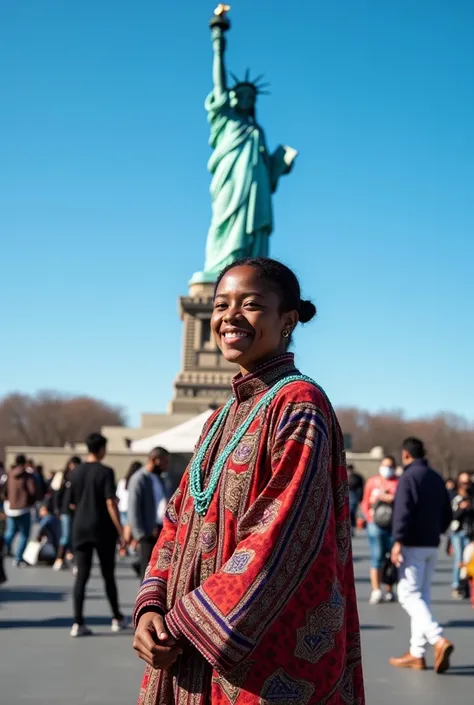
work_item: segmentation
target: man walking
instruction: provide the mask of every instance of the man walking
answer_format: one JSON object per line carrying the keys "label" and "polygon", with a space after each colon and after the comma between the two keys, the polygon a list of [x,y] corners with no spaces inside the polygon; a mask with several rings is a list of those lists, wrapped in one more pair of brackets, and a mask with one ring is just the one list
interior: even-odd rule
{"label": "man walking", "polygon": [[443,480],[439,474],[428,466],[423,442],[415,438],[408,438],[403,442],[402,458],[404,473],[400,479],[395,499],[393,519],[393,537],[395,542],[392,552],[392,561],[399,569],[398,595],[400,603],[411,618],[411,640],[410,651],[402,657],[389,659],[393,667],[421,670],[426,669],[425,652],[427,643],[434,647],[434,668],[436,673],[443,673],[449,668],[451,655],[454,649],[453,644],[443,637],[443,630],[434,619],[430,609],[430,595],[432,578],[436,567],[440,535],[449,529],[452,517],[451,503]]}
{"label": "man walking", "polygon": [[162,476],[167,471],[169,464],[169,453],[164,448],[156,447],[150,453],[144,467],[133,475],[129,483],[128,519],[133,538],[138,542],[139,550],[139,560],[134,568],[142,581],[158,536],[162,528],[168,498]]}
{"label": "man walking", "polygon": [[78,466],[71,475],[71,483],[68,489],[69,506],[74,512],[72,539],[77,571],[73,594],[74,604],[74,624],[71,631],[71,637],[87,636],[92,633],[84,623],[83,610],[86,586],[90,576],[94,551],[97,552],[107,596],[113,613],[112,632],[119,632],[127,627],[128,623],[119,609],[117,589],[115,579],[115,556],[117,539],[123,540],[122,531],[116,498],[115,471],[101,463],[106,454],[107,439],[100,434],[94,433],[88,436],[86,443],[89,453],[86,462]]}

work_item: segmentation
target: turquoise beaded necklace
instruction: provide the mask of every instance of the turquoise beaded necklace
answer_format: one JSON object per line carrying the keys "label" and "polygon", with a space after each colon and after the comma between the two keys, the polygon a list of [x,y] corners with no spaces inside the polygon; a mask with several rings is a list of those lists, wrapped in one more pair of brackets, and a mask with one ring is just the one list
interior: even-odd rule
{"label": "turquoise beaded necklace", "polygon": [[222,451],[213,465],[207,487],[203,489],[201,467],[208,450],[221,425],[224,424],[231,407],[235,400],[233,395],[220,412],[203,442],[192,460],[190,470],[190,493],[193,498],[196,512],[202,517],[206,514],[213,497],[226,462],[230,455],[238,445],[261,409],[267,408],[278,393],[284,386],[297,381],[304,381],[316,385],[312,378],[299,374],[293,374],[282,379],[273,386],[259,401]]}

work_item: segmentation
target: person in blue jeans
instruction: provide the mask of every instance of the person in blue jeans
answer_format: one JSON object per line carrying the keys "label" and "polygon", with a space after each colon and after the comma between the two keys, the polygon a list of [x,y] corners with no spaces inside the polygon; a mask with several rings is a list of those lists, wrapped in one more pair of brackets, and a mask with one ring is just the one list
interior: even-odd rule
{"label": "person in blue jeans", "polygon": [[38,562],[44,562],[52,566],[56,558],[59,545],[60,532],[61,530],[59,519],[50,513],[47,503],[43,503],[39,508],[40,521],[36,531],[36,540],[41,541],[42,545],[38,558]]}
{"label": "person in blue jeans", "polygon": [[34,474],[26,469],[26,457],[18,454],[15,465],[8,473],[5,492],[6,498],[5,506],[6,522],[6,531],[4,540],[7,551],[10,555],[15,536],[19,533],[13,564],[18,566],[22,564],[23,554],[28,541],[31,527],[31,511],[37,497],[37,488]]}
{"label": "person in blue jeans", "polygon": [[458,475],[457,482],[457,493],[452,501],[453,519],[451,526],[451,543],[453,555],[452,594],[453,599],[462,599],[466,596],[461,588],[460,569],[463,560],[463,553],[469,542],[467,527],[474,522],[474,514],[473,489],[470,476],[468,472],[462,472]]}
{"label": "person in blue jeans", "polygon": [[393,505],[398,482],[396,474],[396,460],[390,456],[386,456],[381,462],[378,475],[369,478],[365,485],[361,508],[367,523],[367,533],[371,559],[370,578],[372,590],[369,604],[374,605],[384,602],[391,602],[396,598],[388,585],[385,594],[382,589],[382,577],[385,555],[391,551],[393,544],[391,530],[378,525],[373,515],[379,503]]}
{"label": "person in blue jeans", "polygon": [[19,566],[22,562],[22,557],[28,541],[31,528],[31,512],[29,509],[28,512],[13,516],[7,514],[6,521],[6,531],[4,540],[7,552],[9,555],[11,552],[11,547],[16,535],[20,534],[16,545],[15,555],[13,563],[15,566]]}
{"label": "person in blue jeans", "polygon": [[58,571],[68,567],[67,560],[67,556],[72,550],[72,513],[68,501],[68,494],[71,483],[71,478],[74,471],[81,463],[81,458],[77,456],[73,456],[68,462],[63,474],[60,487],[55,494],[54,501],[55,510],[60,519],[60,525],[61,529],[59,547],[57,557],[53,565],[53,570]]}

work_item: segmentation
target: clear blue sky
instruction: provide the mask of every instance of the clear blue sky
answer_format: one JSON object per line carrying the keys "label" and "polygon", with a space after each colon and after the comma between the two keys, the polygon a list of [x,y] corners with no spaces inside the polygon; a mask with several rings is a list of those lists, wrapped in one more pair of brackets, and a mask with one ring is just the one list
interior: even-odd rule
{"label": "clear blue sky", "polygon": [[[336,405],[357,405],[370,410],[404,408],[409,416],[449,409],[474,419],[474,3],[470,0],[337,1],[234,0],[227,65],[239,75],[248,66],[272,81],[272,96],[261,98],[257,112],[272,149],[282,142],[301,150],[293,175],[283,180],[275,200],[276,229],[271,240],[271,254],[297,269],[305,293],[319,305],[319,318],[296,337],[299,366],[325,387]],[[15,390],[30,392],[45,388],[88,393],[125,406],[133,423],[141,411],[164,411],[180,363],[181,325],[177,315],[177,297],[186,293],[189,277],[202,267],[209,217],[208,132],[203,102],[211,84],[211,47],[207,25],[213,6],[212,0],[173,2],[110,0],[67,2],[63,0],[4,0],[0,6],[0,137],[1,335],[0,394]]]}

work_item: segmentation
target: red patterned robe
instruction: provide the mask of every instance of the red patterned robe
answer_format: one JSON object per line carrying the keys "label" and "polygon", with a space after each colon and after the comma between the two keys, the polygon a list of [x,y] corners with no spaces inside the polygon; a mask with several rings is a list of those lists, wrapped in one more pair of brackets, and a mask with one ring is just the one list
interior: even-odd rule
{"label": "red patterned robe", "polygon": [[[341,432],[334,412],[322,389],[303,381],[289,384],[280,390],[268,408],[261,410],[227,462],[207,514],[201,518],[194,510],[187,472],[170,503],[162,532],[156,545],[136,602],[135,620],[148,608],[163,611],[170,634],[188,644],[170,673],[146,668],[138,703],[143,705],[365,705],[359,627],[352,562],[347,480]],[[292,355],[286,354],[260,367],[256,372],[233,380],[235,400],[225,424],[211,446],[202,468],[208,476],[212,463],[259,400],[280,379],[296,372]],[[213,415],[202,432],[201,443],[217,415]]]}

